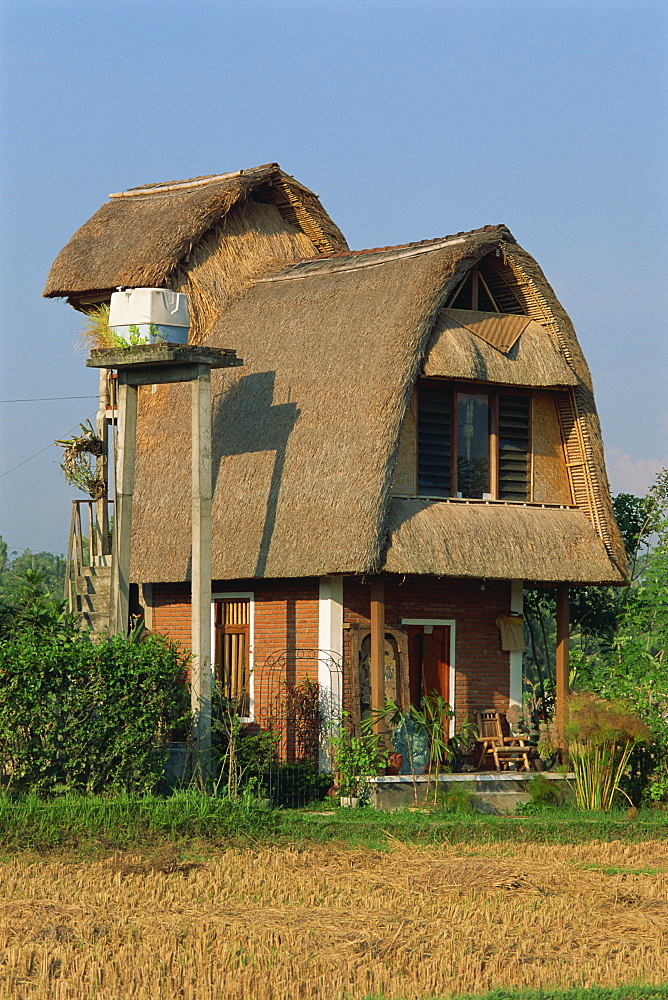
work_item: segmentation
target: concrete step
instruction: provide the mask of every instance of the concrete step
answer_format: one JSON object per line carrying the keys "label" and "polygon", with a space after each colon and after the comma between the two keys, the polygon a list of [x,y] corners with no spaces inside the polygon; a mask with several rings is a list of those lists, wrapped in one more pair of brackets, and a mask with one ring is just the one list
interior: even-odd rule
{"label": "concrete step", "polygon": [[111,583],[111,566],[94,566],[84,568],[83,572],[75,578],[75,610],[81,617],[81,625],[82,629],[98,635],[107,633],[109,624],[109,606]]}

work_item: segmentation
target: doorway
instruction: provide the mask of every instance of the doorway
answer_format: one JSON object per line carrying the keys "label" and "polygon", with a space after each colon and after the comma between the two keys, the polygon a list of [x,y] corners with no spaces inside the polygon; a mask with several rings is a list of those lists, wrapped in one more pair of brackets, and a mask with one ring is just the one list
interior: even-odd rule
{"label": "doorway", "polygon": [[409,680],[411,703],[419,706],[424,696],[438,694],[448,703],[454,713],[455,673],[454,659],[455,649],[455,620],[431,619],[402,619],[402,624],[406,631],[408,639]]}

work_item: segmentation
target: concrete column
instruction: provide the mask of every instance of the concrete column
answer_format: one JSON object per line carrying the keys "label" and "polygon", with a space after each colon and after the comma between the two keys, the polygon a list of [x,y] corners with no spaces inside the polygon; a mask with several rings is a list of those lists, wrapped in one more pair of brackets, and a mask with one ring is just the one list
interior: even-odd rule
{"label": "concrete column", "polygon": [[567,720],[567,700],[569,684],[569,588],[567,584],[559,584],[557,588],[556,601],[556,662],[555,666],[556,680],[556,701],[555,708],[557,739],[562,757],[562,762],[565,762],[567,751],[566,747],[565,728]]}
{"label": "concrete column", "polygon": [[120,633],[127,634],[128,629],[132,508],[134,486],[138,389],[136,385],[128,385],[120,373],[118,391],[118,429],[115,486],[116,494],[115,509],[114,552],[110,599],[110,634]]}
{"label": "concrete column", "polygon": [[[522,671],[523,661],[523,655],[521,651],[510,651],[509,705],[521,705],[523,692],[523,675]],[[523,580],[511,580],[511,598],[510,609],[512,613],[523,614]]]}
{"label": "concrete column", "polygon": [[201,369],[192,383],[192,624],[192,650],[193,654],[191,690],[193,722],[193,732],[200,755],[200,761],[204,775],[208,774],[208,755],[211,743],[211,697],[212,679],[211,656],[211,519],[212,493],[211,438],[211,369]]}
{"label": "concrete column", "polygon": [[[318,678],[320,693],[320,710],[327,732],[340,723],[343,704],[342,676],[330,673],[332,665],[330,652],[337,663],[342,663],[343,653],[343,576],[324,576],[319,579],[319,633],[318,644],[321,655],[319,659]],[[331,757],[325,740],[325,747],[321,748],[319,759],[319,770],[324,771],[331,770]]]}
{"label": "concrete column", "polygon": [[108,443],[109,439],[108,428],[107,411],[109,404],[109,374],[107,370],[100,368],[99,377],[99,407],[96,419],[96,435],[104,444],[104,454],[96,458],[96,477],[104,481],[104,494],[96,503],[96,513],[98,550],[96,554],[99,566],[108,564],[109,560],[103,558],[109,555],[108,485]]}
{"label": "concrete column", "polygon": [[[384,710],[385,706],[385,608],[384,579],[380,576],[372,577],[371,586],[370,619],[371,625],[371,645],[370,668],[371,692],[371,705],[372,713]],[[384,733],[385,727],[381,721],[374,723],[374,731]]]}

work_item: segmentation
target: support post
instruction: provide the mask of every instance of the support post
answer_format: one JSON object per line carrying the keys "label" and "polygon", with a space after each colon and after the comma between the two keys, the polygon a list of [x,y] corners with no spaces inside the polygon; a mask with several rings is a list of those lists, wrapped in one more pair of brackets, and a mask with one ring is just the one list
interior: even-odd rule
{"label": "support post", "polygon": [[[109,554],[108,485],[108,439],[109,441],[107,414],[109,399],[108,371],[100,368],[99,377],[99,407],[96,419],[96,435],[104,444],[104,453],[96,458],[96,477],[104,482],[104,490],[102,495],[96,502],[96,520],[99,543],[98,556],[103,557]],[[99,559],[101,565],[105,564],[104,558]]]}
{"label": "support post", "polygon": [[[370,618],[371,628],[370,640],[371,644],[370,667],[371,695],[371,705],[372,713],[384,711],[385,705],[385,607],[384,582],[382,576],[374,576],[371,582]],[[375,732],[380,733],[385,732],[385,726],[381,719],[376,718],[373,728]]]}
{"label": "support post", "polygon": [[191,704],[193,719],[193,730],[203,776],[208,777],[211,740],[211,693],[212,681],[211,658],[211,517],[212,495],[211,432],[211,369],[202,367],[192,382],[192,642],[193,662],[192,669]]}
{"label": "support post", "polygon": [[134,486],[138,387],[129,384],[124,380],[123,373],[119,373],[118,402],[118,416],[119,422],[116,469],[116,489],[113,572],[110,599],[110,632],[127,634],[129,611],[130,562],[133,490]]}
{"label": "support post", "polygon": [[566,763],[567,751],[565,732],[567,717],[567,702],[569,679],[569,588],[567,584],[558,584],[556,598],[556,702],[555,709],[557,737],[562,763]]}

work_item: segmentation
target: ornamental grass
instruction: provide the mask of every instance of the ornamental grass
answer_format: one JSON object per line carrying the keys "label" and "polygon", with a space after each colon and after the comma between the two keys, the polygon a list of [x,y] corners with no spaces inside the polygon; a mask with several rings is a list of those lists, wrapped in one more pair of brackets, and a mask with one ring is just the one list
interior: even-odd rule
{"label": "ornamental grass", "polygon": [[635,744],[651,739],[651,732],[629,703],[621,699],[607,700],[587,692],[572,694],[569,700],[569,719],[566,728],[570,763],[575,777],[575,796],[577,808],[585,810],[606,811],[611,809],[616,793],[627,796],[620,785]]}

